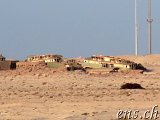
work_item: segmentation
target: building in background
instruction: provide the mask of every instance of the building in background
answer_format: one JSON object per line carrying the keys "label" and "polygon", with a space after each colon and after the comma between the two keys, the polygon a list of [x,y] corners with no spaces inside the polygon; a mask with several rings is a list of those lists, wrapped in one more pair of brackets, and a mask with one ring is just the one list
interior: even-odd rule
{"label": "building in background", "polygon": [[63,56],[62,55],[58,55],[48,54],[46,55],[36,55],[28,56],[27,58],[27,62],[46,62],[44,63],[53,62],[62,62],[63,60]]}
{"label": "building in background", "polygon": [[123,59],[110,56],[105,56],[99,55],[97,56],[92,56],[89,58],[87,58],[85,59],[83,64],[82,64],[84,68],[113,68],[128,69],[136,69],[138,65],[138,64],[128,60]]}

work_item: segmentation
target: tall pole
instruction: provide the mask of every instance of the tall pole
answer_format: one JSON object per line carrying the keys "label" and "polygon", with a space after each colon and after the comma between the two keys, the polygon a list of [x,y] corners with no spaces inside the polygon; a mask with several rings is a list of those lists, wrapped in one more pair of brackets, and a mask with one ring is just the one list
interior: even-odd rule
{"label": "tall pole", "polygon": [[152,53],[152,23],[153,19],[151,17],[151,0],[148,0],[148,20],[147,18],[148,26],[148,46],[149,44],[148,48],[149,52],[148,50],[150,56]]}
{"label": "tall pole", "polygon": [[137,0],[135,0],[135,55],[138,56],[138,26],[137,13]]}

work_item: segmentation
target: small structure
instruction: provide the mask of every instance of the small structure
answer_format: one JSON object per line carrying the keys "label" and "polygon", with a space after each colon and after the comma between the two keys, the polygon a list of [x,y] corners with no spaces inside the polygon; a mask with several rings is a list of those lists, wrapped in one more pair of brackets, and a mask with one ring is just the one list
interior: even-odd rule
{"label": "small structure", "polygon": [[19,61],[13,61],[8,60],[4,61],[0,61],[0,70],[11,70],[16,69],[16,63]]}
{"label": "small structure", "polygon": [[84,70],[82,66],[77,59],[67,59],[65,62],[65,66],[68,71],[80,70]]}
{"label": "small structure", "polygon": [[0,61],[5,61],[5,57],[1,54],[0,55]]}
{"label": "small structure", "polygon": [[0,55],[0,70],[7,70],[16,69],[16,62],[17,62],[19,61],[7,60],[6,59],[1,53]]}
{"label": "small structure", "polygon": [[44,63],[53,62],[62,62],[63,60],[63,56],[62,55],[58,55],[48,54],[46,55],[42,55],[28,56],[27,58],[27,62],[46,62]]}

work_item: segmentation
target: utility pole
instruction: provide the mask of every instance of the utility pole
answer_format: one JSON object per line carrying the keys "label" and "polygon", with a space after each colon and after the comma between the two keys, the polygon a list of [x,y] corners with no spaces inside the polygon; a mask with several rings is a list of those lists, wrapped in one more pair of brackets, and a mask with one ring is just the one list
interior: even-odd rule
{"label": "utility pole", "polygon": [[148,50],[150,56],[152,53],[152,25],[153,19],[151,17],[151,0],[148,0],[148,20],[147,18],[148,26],[148,46],[149,44],[148,48],[149,52]]}
{"label": "utility pole", "polygon": [[138,56],[138,26],[137,13],[137,0],[135,0],[135,55]]}

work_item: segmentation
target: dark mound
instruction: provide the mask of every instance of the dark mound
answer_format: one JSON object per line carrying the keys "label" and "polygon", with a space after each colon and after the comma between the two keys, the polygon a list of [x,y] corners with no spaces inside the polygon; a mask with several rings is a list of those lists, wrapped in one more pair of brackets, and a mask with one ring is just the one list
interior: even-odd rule
{"label": "dark mound", "polygon": [[137,64],[136,69],[141,70],[147,71],[147,69],[141,64]]}
{"label": "dark mound", "polygon": [[134,83],[127,83],[123,85],[122,84],[121,89],[144,89],[140,84]]}

